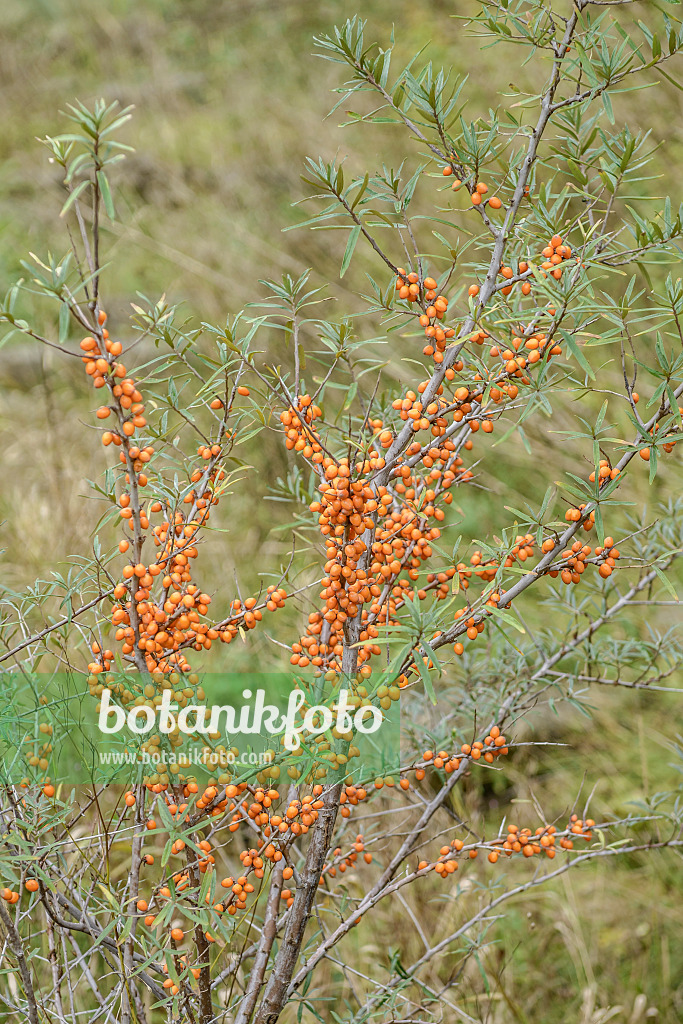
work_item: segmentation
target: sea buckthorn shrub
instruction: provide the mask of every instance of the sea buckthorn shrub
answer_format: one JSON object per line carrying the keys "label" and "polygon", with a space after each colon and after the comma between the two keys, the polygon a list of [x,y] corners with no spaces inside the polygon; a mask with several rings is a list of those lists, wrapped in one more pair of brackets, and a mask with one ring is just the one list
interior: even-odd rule
{"label": "sea buckthorn shrub", "polygon": [[[259,766],[237,767],[230,736],[212,732],[206,749],[222,755],[209,778],[181,761],[145,768],[130,787],[100,781],[76,790],[56,774],[51,702],[43,693],[32,729],[6,719],[25,755],[25,775],[3,778],[0,919],[4,939],[1,990],[4,1019],[266,1024],[284,1020],[474,1020],[458,1003],[460,988],[505,902],[594,860],[661,852],[682,842],[675,794],[661,794],[628,817],[593,812],[590,795],[558,792],[552,807],[533,803],[475,824],[454,809],[459,788],[500,777],[544,737],[523,731],[541,708],[586,707],[600,685],[658,692],[675,672],[680,649],[672,632],[644,631],[642,608],[672,604],[682,531],[679,501],[654,506],[675,472],[683,413],[683,287],[675,275],[683,224],[670,199],[645,202],[650,139],[620,121],[610,99],[654,83],[683,45],[679,24],[658,10],[628,33],[622,4],[584,0],[479,3],[468,30],[531,60],[538,91],[471,121],[466,80],[432,66],[423,54],[396,69],[391,46],[370,43],[358,17],[316,40],[319,55],[344,67],[341,101],[367,108],[350,120],[406,135],[405,165],[355,170],[321,158],[304,169],[313,227],[345,230],[342,277],[365,249],[369,271],[355,310],[335,320],[314,272],[254,284],[254,302],[219,325],[189,323],[173,303],[134,298],[130,323],[108,315],[105,221],[115,219],[115,179],[130,111],[104,102],[70,107],[70,131],[43,141],[63,177],[70,248],[66,256],[32,256],[25,279],[9,288],[0,315],[11,331],[62,351],[93,390],[89,430],[108,466],[93,490],[104,508],[91,549],[78,551],[79,571],[28,593],[3,624],[5,693],[19,674],[73,672],[95,707],[107,691],[120,710],[157,709],[168,693],[181,708],[206,698],[202,676],[262,632],[270,645],[272,670],[285,666],[307,709],[346,688],[353,711],[401,712],[403,735],[398,763],[371,775],[364,773],[353,728],[303,735],[312,751],[307,762],[292,760],[277,742]],[[288,538],[286,559],[260,568],[267,583],[247,595],[236,578],[233,599],[222,607],[202,585],[204,539],[229,519],[230,490],[237,485],[296,512],[276,525]],[[381,906],[400,901],[423,943],[418,953],[346,969],[347,954],[365,933],[378,942]],[[249,453],[268,434],[277,436],[291,463],[286,479],[263,481],[250,471]],[[516,509],[505,498],[505,472],[520,458],[528,468],[530,502]],[[538,464],[533,447],[539,431],[556,431],[563,440],[558,465]],[[43,299],[56,311],[53,336],[34,330],[25,312]],[[144,741],[149,756],[183,747],[178,730]],[[461,530],[469,506],[487,510],[471,537]],[[386,934],[380,940],[392,950],[404,937]],[[433,920],[427,904],[449,908]],[[546,496],[532,501],[539,478]]]}

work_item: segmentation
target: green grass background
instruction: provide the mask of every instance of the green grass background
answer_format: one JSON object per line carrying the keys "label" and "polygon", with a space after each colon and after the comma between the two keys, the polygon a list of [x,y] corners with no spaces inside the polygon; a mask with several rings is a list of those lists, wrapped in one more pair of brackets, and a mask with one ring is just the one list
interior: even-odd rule
{"label": "green grass background", "polygon": [[[100,95],[137,107],[125,140],[136,148],[116,175],[119,222],[105,228],[105,302],[113,323],[124,324],[137,291],[186,303],[187,313],[215,322],[264,294],[258,280],[312,268],[341,314],[359,309],[355,291],[370,263],[361,257],[341,282],[338,273],[344,234],[282,230],[303,218],[292,206],[305,193],[300,177],[305,156],[345,157],[354,172],[418,157],[400,129],[360,127],[339,131],[342,110],[327,118],[339,71],[313,56],[312,37],[358,11],[369,20],[369,35],[385,41],[394,27],[399,55],[406,58],[427,43],[432,58],[468,75],[468,113],[473,117],[498,103],[511,84],[533,84],[531,68],[519,69],[515,50],[476,50],[455,15],[473,14],[477,4],[442,0],[342,2],[302,0],[3,0],[0,30],[0,104],[0,289],[19,277],[26,252],[64,251],[60,180],[36,138],[66,129],[58,110],[75,97],[87,103]],[[599,865],[516,902],[489,937],[495,939],[463,977],[458,997],[469,1014],[486,1022],[539,1021],[679,1021],[683,1015],[680,860],[669,854]],[[0,417],[3,475],[0,502],[3,582],[19,591],[88,549],[98,507],[83,498],[106,462],[85,427],[94,399],[80,373],[37,345],[13,339],[0,353]],[[673,786],[676,698],[597,692],[592,722],[569,710],[535,723],[547,736],[568,745],[508,759],[503,790],[471,784],[460,807],[475,822],[499,820],[511,801],[519,803],[520,825],[532,795],[556,814],[571,806],[578,791],[599,781],[594,809],[628,814],[631,802]],[[226,596],[236,571],[246,592],[257,583],[259,571],[276,571],[289,545],[274,529],[289,511],[238,486],[229,500],[230,533],[216,536],[203,563],[202,587]],[[537,455],[533,467],[515,446],[490,479],[492,495],[476,491],[463,509],[465,536],[495,525],[499,507],[544,494],[547,462],[567,469],[561,442],[540,422],[530,428]],[[682,94],[666,82],[616,103],[632,125],[650,128],[662,148],[655,159],[663,190],[680,200]],[[379,925],[357,928],[345,954],[372,976],[388,964],[388,936],[405,931],[405,957],[420,950],[400,903],[381,908]],[[289,463],[278,435],[266,434],[252,461],[270,479],[286,474]],[[437,891],[414,909],[427,929],[438,926],[444,905]],[[676,490],[674,467],[657,487],[660,498]],[[568,405],[552,426],[565,429],[574,414]],[[260,638],[241,661],[268,647]],[[333,994],[344,982],[331,974]],[[438,986],[440,965],[430,979]]]}

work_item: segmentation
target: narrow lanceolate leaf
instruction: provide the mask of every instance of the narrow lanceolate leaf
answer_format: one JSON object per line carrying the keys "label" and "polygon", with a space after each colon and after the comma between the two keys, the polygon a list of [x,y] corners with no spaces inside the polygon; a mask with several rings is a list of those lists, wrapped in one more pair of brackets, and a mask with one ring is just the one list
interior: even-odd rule
{"label": "narrow lanceolate leaf", "polygon": [[605,534],[602,513],[599,505],[596,505],[595,512],[595,525],[597,537],[600,545],[604,545],[604,540]]}
{"label": "narrow lanceolate leaf", "polygon": [[70,315],[69,307],[64,301],[60,307],[59,318],[59,343],[63,344],[67,341]]}
{"label": "narrow lanceolate leaf", "polygon": [[60,212],[60,217],[64,217],[68,211],[87,187],[92,184],[89,179],[80,183],[70,194],[63,206]]}
{"label": "narrow lanceolate leaf", "polygon": [[560,328],[560,333],[564,340],[570,353],[574,356],[579,364],[592,380],[595,380],[595,374],[590,364],[582,352],[572,335]]}
{"label": "narrow lanceolate leaf", "polygon": [[419,652],[416,652],[415,663],[420,673],[424,685],[425,691],[430,700],[433,705],[437,705],[437,700],[432,680],[427,667],[424,663],[423,659]]}
{"label": "narrow lanceolate leaf", "polygon": [[367,188],[369,181],[369,173],[366,173],[358,191],[351,205],[351,209],[354,210],[362,198]]}
{"label": "narrow lanceolate leaf", "polygon": [[111,221],[115,219],[115,210],[110,188],[107,177],[103,171],[97,171],[97,181],[104,206],[108,217]]}
{"label": "narrow lanceolate leaf", "polygon": [[361,225],[355,225],[350,232],[342,262],[340,272],[340,278],[343,278],[349,266],[359,237],[361,232]]}
{"label": "narrow lanceolate leaf", "polygon": [[675,601],[678,603],[679,599],[675,589],[671,581],[666,576],[662,570],[654,563],[652,567],[662,583]]}
{"label": "narrow lanceolate leaf", "polygon": [[604,108],[608,118],[611,124],[615,124],[615,118],[612,106],[611,100],[606,90],[602,95],[602,99]]}
{"label": "narrow lanceolate leaf", "polygon": [[493,616],[502,620],[522,634],[526,634],[526,630],[512,611],[508,611],[504,609],[496,607],[491,607],[490,611]]}

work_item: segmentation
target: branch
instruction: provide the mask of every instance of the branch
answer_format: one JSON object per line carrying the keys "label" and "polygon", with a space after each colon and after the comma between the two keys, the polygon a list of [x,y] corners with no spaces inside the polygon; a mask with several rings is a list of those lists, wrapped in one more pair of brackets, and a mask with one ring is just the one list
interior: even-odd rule
{"label": "branch", "polygon": [[258,997],[262,987],[271,951],[277,932],[277,922],[280,899],[283,883],[283,872],[285,863],[284,858],[275,865],[272,873],[266,906],[264,924],[259,944],[249,976],[249,982],[238,1012],[234,1019],[234,1024],[248,1024],[254,1011]]}
{"label": "branch", "polygon": [[255,1019],[255,1024],[275,1024],[287,1000],[290,981],[294,971],[320,880],[321,868],[331,843],[338,810],[342,784],[338,783],[327,790],[323,797],[324,805],[320,810],[315,830],[308,849],[306,860],[296,892],[286,927],[265,993]]}
{"label": "branch", "polygon": [[0,919],[5,927],[8,941],[17,960],[22,979],[27,1002],[28,1021],[32,1024],[39,1024],[38,1010],[31,976],[24,952],[22,940],[3,903],[0,903]]}
{"label": "branch", "polygon": [[113,589],[106,592],[101,593],[96,597],[73,612],[70,616],[66,616],[50,626],[26,639],[22,642],[4,654],[0,655],[0,663],[4,662],[26,647],[33,643],[38,641],[53,631],[69,624],[74,619],[95,606],[104,599],[113,595]]}

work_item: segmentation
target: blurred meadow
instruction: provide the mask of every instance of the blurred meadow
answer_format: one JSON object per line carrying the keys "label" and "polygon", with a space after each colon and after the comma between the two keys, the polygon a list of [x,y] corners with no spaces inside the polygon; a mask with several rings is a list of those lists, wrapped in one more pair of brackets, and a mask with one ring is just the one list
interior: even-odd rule
{"label": "blurred meadow", "polygon": [[[313,285],[326,284],[330,304],[339,316],[360,311],[365,269],[378,267],[361,251],[346,277],[338,278],[346,234],[287,229],[307,218],[307,207],[293,206],[309,192],[300,179],[306,157],[344,155],[353,173],[420,159],[414,145],[399,128],[358,125],[341,130],[344,107],[329,115],[340,70],[314,56],[313,37],[356,13],[368,19],[368,37],[387,42],[393,29],[400,60],[428,44],[432,60],[467,75],[468,117],[515,98],[533,71],[513,64],[515,50],[477,50],[460,19],[477,11],[475,1],[318,0],[3,0],[0,30],[0,291],[25,274],[19,262],[28,252],[61,254],[67,248],[59,177],[36,138],[69,129],[59,111],[76,98],[87,103],[100,96],[136,108],[123,140],[134,148],[115,176],[118,222],[104,227],[104,306],[123,340],[136,293],[183,303],[188,316],[217,323],[265,294],[259,281],[313,268]],[[488,945],[463,976],[459,1004],[481,1022],[574,1021],[585,1023],[683,1020],[683,913],[678,856],[670,853],[596,865],[521,898],[490,928]],[[0,349],[2,581],[17,593],[88,552],[100,508],[83,497],[107,464],[101,446],[92,444],[88,426],[94,400],[82,373],[56,352],[14,337]],[[598,784],[591,813],[628,814],[639,801],[673,785],[675,752],[670,746],[681,703],[669,695],[596,690],[590,719],[564,705],[561,718],[544,711],[526,728],[563,745],[518,752],[492,784],[470,779],[454,808],[478,827],[485,818],[497,824],[508,806],[521,803],[520,815],[533,812],[532,799],[559,816]],[[248,591],[263,573],[275,574],[288,557],[290,508],[238,483],[222,508],[220,524],[202,567],[202,587],[221,597],[232,596],[235,576]],[[569,429],[574,413],[570,399],[552,421],[532,419],[528,431],[538,455],[531,466],[522,446],[512,439],[484,488],[458,496],[463,518],[456,530],[473,539],[495,525],[502,506],[542,500],[551,469],[556,478],[569,466],[559,431]],[[658,88],[623,97],[615,116],[652,133],[658,180],[642,187],[680,202],[683,177],[683,94],[663,79]],[[376,936],[400,932],[420,944],[404,906],[383,906],[383,929],[357,928],[356,953],[362,969],[393,954]],[[274,426],[248,456],[261,481],[285,477],[292,463]],[[261,635],[233,655],[242,669],[256,655],[275,667],[282,654]],[[666,501],[681,490],[676,456],[657,477],[649,501]],[[440,919],[441,897],[411,908],[426,931]],[[38,308],[25,311],[40,330],[54,332],[54,323]],[[663,630],[681,618],[675,608],[652,624]],[[429,983],[437,988],[444,964],[434,966]],[[334,991],[343,991],[344,978],[331,976]],[[449,202],[434,191],[429,202]]]}

